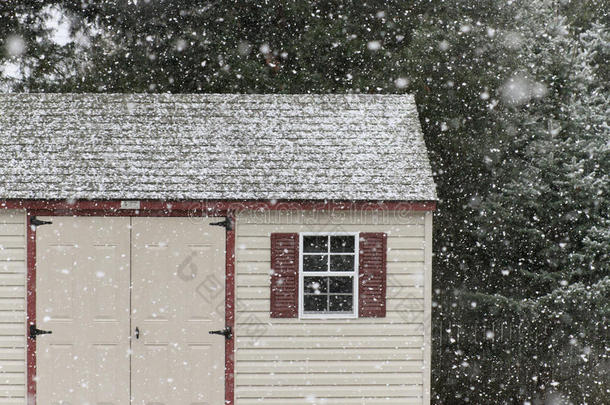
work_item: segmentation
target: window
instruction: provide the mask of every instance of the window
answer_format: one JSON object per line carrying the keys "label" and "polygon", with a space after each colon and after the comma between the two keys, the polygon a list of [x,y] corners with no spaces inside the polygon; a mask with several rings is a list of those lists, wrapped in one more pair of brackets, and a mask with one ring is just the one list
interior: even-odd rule
{"label": "window", "polygon": [[315,318],[320,319],[331,318],[386,317],[387,234],[380,232],[373,232],[345,233],[271,233],[270,238],[271,251],[270,298],[270,318]]}
{"label": "window", "polygon": [[358,233],[300,233],[299,286],[299,313],[302,318],[356,317],[358,313],[357,307],[358,303]]}

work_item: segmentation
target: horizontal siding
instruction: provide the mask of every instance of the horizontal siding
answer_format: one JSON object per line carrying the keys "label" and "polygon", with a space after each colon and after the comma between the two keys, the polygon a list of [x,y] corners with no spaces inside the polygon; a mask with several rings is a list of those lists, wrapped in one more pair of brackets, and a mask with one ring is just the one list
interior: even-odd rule
{"label": "horizontal siding", "polygon": [[25,306],[26,289],[25,278],[26,270],[25,215],[23,211],[0,210],[0,403],[8,405],[25,405],[26,378],[25,347]]}
{"label": "horizontal siding", "polygon": [[[343,405],[368,404],[422,404],[424,394],[425,320],[430,311],[425,309],[425,214],[400,215],[390,212],[380,218],[367,214],[340,212],[335,215],[320,213],[308,215],[293,211],[266,214],[243,212],[237,217],[236,236],[236,314],[235,343],[236,347],[235,392],[237,405],[261,404],[339,404]],[[304,232],[384,232],[388,234],[388,263],[387,316],[382,318],[308,320],[269,318],[270,248],[270,234],[276,232]]]}
{"label": "horizontal siding", "polygon": [[403,384],[395,385],[373,384],[351,384],[339,385],[328,383],[324,385],[306,385],[268,386],[236,386],[235,393],[239,404],[239,399],[244,398],[282,398],[287,400],[286,404],[291,404],[293,398],[354,398],[370,397],[368,398],[389,397],[408,398],[422,395],[422,386],[419,384]]}
{"label": "horizontal siding", "polygon": [[[328,373],[317,373],[309,374],[305,382],[307,386],[319,386],[328,385],[328,381],[332,381],[332,385],[342,386],[361,385],[401,385],[405,384],[414,385],[419,385],[421,382],[421,373],[403,373],[401,372],[389,373],[376,372],[365,373],[361,372],[355,373],[342,372]],[[264,386],[265,388],[279,386],[299,386],[303,385],[303,380],[301,374],[289,373],[279,373],[275,374],[267,373],[251,373],[240,376],[242,386]]]}
{"label": "horizontal siding", "polygon": [[364,338],[382,339],[388,336],[414,336],[423,335],[423,329],[422,322],[400,323],[389,323],[381,324],[373,322],[367,323],[354,323],[348,324],[346,321],[334,319],[328,320],[319,320],[316,324],[314,319],[309,319],[308,323],[301,321],[290,323],[279,323],[277,324],[272,321],[259,325],[264,325],[261,329],[261,334],[253,327],[243,322],[239,322],[243,328],[238,336],[279,336],[286,337],[315,336],[322,337],[327,336],[331,337],[336,336],[351,336]]}
{"label": "horizontal siding", "polygon": [[[375,225],[371,225],[369,229],[379,229],[383,228],[389,237],[424,237],[424,225],[383,226]],[[311,231],[312,226],[316,226],[318,232],[334,232],[338,231],[345,232],[359,232],[368,225],[352,225],[346,224],[341,226],[327,225],[289,225],[292,232],[306,232]],[[272,233],[277,231],[277,225],[260,224],[245,224],[241,226],[240,235],[247,236],[268,236]]]}
{"label": "horizontal siding", "polygon": [[[242,348],[238,346],[236,354],[237,361],[300,361],[304,362],[311,361],[324,361],[329,360],[346,362],[369,361],[374,361],[385,362],[411,360],[417,360],[422,361],[423,357],[423,353],[421,348],[408,349],[400,348],[367,348],[341,349],[340,351],[336,349],[314,348],[309,350],[305,349],[268,349],[256,348],[252,349]],[[238,364],[236,367],[236,373],[238,376],[242,375]],[[307,376],[303,375],[303,382],[306,382]],[[236,385],[241,384],[237,380]]]}
{"label": "horizontal siding", "polygon": [[[421,398],[415,397],[408,398],[396,397],[382,397],[369,398],[365,397],[357,398],[327,398],[319,404],[330,405],[421,405]],[[286,398],[267,398],[263,401],[255,398],[240,398],[238,402],[241,405],[259,405],[263,404],[268,405],[287,405]],[[298,398],[290,398],[289,405],[312,405],[317,403],[314,397],[302,397]]]}
{"label": "horizontal siding", "polygon": [[420,360],[395,360],[397,361],[358,360],[353,362],[342,360],[336,361],[325,359],[327,360],[300,362],[280,360],[276,361],[250,361],[242,360],[240,363],[240,371],[243,373],[259,373],[263,370],[272,373],[302,373],[306,374],[319,373],[335,373],[339,372],[354,373],[373,373],[378,372],[382,373],[399,372],[421,372],[422,365]]}
{"label": "horizontal siding", "polygon": [[329,348],[340,349],[363,348],[421,348],[423,344],[423,336],[419,335],[409,336],[388,336],[383,339],[364,339],[361,337],[339,336],[327,336],[323,339],[312,335],[287,339],[285,337],[275,335],[262,338],[258,336],[250,336],[242,335],[237,342],[237,346],[246,349],[261,349],[265,348],[280,349],[313,349]]}

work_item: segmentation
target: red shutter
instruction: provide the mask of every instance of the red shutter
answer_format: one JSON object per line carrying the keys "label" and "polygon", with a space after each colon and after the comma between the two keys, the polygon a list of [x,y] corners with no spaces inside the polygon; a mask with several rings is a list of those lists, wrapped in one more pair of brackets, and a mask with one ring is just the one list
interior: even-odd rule
{"label": "red shutter", "polygon": [[272,271],[271,280],[270,303],[270,314],[271,318],[296,318],[298,315],[298,291],[299,243],[299,235],[296,233],[275,233],[271,235],[271,265]]}
{"label": "red shutter", "polygon": [[359,254],[359,317],[386,317],[386,270],[387,236],[385,233],[360,233]]}

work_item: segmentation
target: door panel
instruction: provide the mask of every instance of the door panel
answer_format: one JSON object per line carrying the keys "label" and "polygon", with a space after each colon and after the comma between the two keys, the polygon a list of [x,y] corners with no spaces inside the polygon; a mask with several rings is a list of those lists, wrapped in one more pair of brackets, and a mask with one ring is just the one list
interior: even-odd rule
{"label": "door panel", "polygon": [[37,238],[36,261],[36,300],[37,328],[45,330],[51,330],[53,334],[37,336],[37,405],[56,404],[126,404],[129,400],[129,336],[130,218],[76,217],[50,217],[52,224],[38,227],[36,233]]}
{"label": "door panel", "polygon": [[138,327],[141,337],[132,343],[132,393],[133,403],[139,405],[189,404],[198,405],[224,404],[224,336],[210,335],[209,330],[224,329],[225,270],[225,233],[223,228],[208,225],[219,218],[158,218],[138,217],[132,219],[132,328]]}
{"label": "door panel", "polygon": [[[51,217],[52,224],[37,227],[37,327],[54,333],[50,335],[40,335],[37,339],[37,404],[88,404],[109,405],[130,403],[147,405],[178,404],[224,404],[224,336],[209,335],[208,330],[224,329],[225,267],[225,236],[223,228],[210,226],[210,218],[166,218]],[[137,325],[140,331],[140,338],[136,340],[133,332]]]}

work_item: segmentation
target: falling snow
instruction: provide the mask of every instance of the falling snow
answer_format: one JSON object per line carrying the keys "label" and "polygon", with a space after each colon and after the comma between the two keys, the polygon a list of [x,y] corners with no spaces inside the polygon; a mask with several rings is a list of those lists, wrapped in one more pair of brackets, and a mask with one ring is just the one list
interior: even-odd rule
{"label": "falling snow", "polygon": [[[247,265],[238,277],[236,312],[245,318],[234,339],[238,350],[237,403],[279,403],[287,394],[308,405],[337,404],[346,396],[361,404],[414,402],[429,394],[433,404],[607,405],[610,401],[608,306],[610,298],[610,127],[608,2],[564,0],[350,2],[111,1],[94,2],[26,1],[0,2],[0,92],[0,209],[0,326],[0,403],[25,403],[24,345],[22,336],[10,334],[23,329],[25,284],[15,281],[25,273],[24,218],[3,207],[12,199],[58,199],[72,205],[83,199],[212,199],[408,201],[435,200],[433,256],[422,243],[426,222],[411,211],[394,226],[377,219],[371,233],[383,226],[389,237],[387,294],[395,294],[386,319],[273,320],[268,317],[268,280],[276,274],[268,264],[270,227],[253,215],[236,241],[236,256]],[[63,253],[54,270],[58,280],[78,280],[81,263],[93,264],[87,285],[58,283],[56,300],[40,310],[38,329],[70,320],[64,310],[74,304],[99,310],[104,327],[89,332],[101,335],[112,327],[107,312],[121,290],[118,279],[133,270],[130,251],[114,256],[116,238],[91,244],[103,255],[85,254],[79,262],[69,250],[85,250],[87,230],[72,239],[56,220],[53,236],[61,241],[49,248]],[[206,261],[176,249],[170,237],[149,242],[149,257],[176,260],[167,271],[191,297],[187,308],[222,297],[224,278],[205,277]],[[126,377],[118,365],[141,355],[130,344],[151,337],[144,327],[117,355],[100,345],[95,364],[108,375]],[[164,299],[169,285],[150,282],[152,323],[177,313]],[[65,386],[67,392],[93,392],[100,388],[83,371]],[[121,233],[115,225],[96,226],[100,235],[148,236],[130,224]],[[167,375],[146,379],[150,386],[176,390],[182,379]],[[424,297],[423,263],[432,263],[432,292]],[[325,217],[286,216],[281,221],[296,220],[303,228]],[[82,355],[66,353],[49,364],[85,362]],[[222,361],[201,374],[202,379],[217,371],[224,380]],[[182,370],[190,369],[199,353],[177,362]],[[431,357],[429,385],[421,362],[428,353]],[[347,217],[324,224],[340,233]],[[189,243],[187,251],[203,249],[207,240]],[[313,295],[325,295],[321,283],[312,284]],[[141,313],[127,305],[119,309],[136,317]],[[51,374],[33,377],[42,388]],[[44,227],[29,226],[26,230],[44,235]],[[222,304],[206,311],[217,315],[224,311]],[[116,269],[97,260],[123,262]],[[167,350],[181,351],[183,347],[172,341]],[[174,332],[186,335],[189,329],[180,325]],[[37,257],[39,271],[46,262]],[[205,402],[201,395],[190,402]]]}

